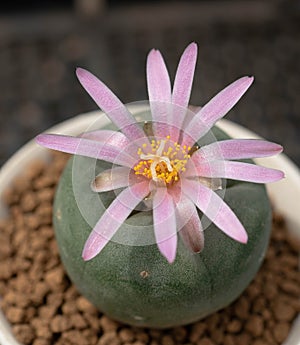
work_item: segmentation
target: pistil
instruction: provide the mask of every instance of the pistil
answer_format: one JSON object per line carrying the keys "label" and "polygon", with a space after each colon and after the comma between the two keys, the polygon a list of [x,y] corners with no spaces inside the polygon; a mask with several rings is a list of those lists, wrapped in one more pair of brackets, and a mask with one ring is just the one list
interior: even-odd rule
{"label": "pistil", "polygon": [[185,166],[190,156],[187,152],[190,150],[190,147],[183,146],[182,148],[178,143],[171,142],[168,135],[165,140],[152,140],[150,148],[148,144],[143,144],[141,149],[140,147],[137,152],[141,159],[134,169],[136,175],[142,175],[157,182],[163,182],[167,184],[173,183],[179,180],[179,173],[185,171]]}

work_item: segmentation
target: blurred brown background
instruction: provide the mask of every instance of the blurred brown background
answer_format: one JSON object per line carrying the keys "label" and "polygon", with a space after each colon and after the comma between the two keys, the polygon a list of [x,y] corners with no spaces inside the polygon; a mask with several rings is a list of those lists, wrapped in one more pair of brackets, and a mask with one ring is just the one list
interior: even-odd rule
{"label": "blurred brown background", "polygon": [[97,108],[75,78],[75,67],[79,66],[89,69],[98,76],[126,103],[147,98],[145,78],[145,62],[148,51],[154,47],[161,50],[166,60],[172,78],[181,53],[188,43],[195,41],[199,46],[199,56],[191,103],[197,105],[203,104],[226,85],[243,75],[255,75],[255,83],[235,108],[226,117],[246,126],[266,138],[284,144],[286,153],[300,166],[300,62],[300,0],[241,1],[233,0],[180,1],[106,0],[30,0],[1,1],[0,10],[0,166],[24,143],[52,125],[82,112],[86,112]]}

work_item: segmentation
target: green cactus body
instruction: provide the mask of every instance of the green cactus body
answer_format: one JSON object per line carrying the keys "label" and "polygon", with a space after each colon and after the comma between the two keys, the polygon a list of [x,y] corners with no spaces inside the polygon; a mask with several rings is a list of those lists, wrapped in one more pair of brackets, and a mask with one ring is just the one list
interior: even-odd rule
{"label": "green cactus body", "polygon": [[[140,244],[139,236],[145,236],[144,227],[152,225],[152,212],[138,212],[131,215],[118,231],[118,236],[133,236],[129,230],[134,225],[135,229],[134,238],[130,239],[131,245],[121,244],[113,240],[92,260],[85,262],[81,257],[83,246],[91,231],[91,227],[81,213],[74,192],[74,158],[68,162],[61,178],[56,194],[54,209],[54,226],[62,260],[69,276],[80,292],[102,311],[112,318],[132,325],[159,328],[165,328],[190,323],[206,316],[228,305],[239,296],[251,281],[261,265],[268,243],[271,225],[271,210],[265,187],[261,185],[241,182],[228,183],[225,195],[225,200],[242,222],[248,233],[249,239],[247,244],[241,244],[228,237],[212,224],[205,231],[205,246],[200,254],[192,254],[179,239],[176,260],[171,265],[159,252],[156,244],[134,246],[135,241]],[[91,164],[92,158],[82,158],[81,164],[76,164],[76,175],[81,176],[80,183],[85,193],[82,197],[92,211],[95,194],[90,189],[90,176],[86,172],[86,166]],[[109,204],[114,196],[111,192],[99,195],[105,205]],[[107,163],[98,161],[96,167],[100,171],[107,167]],[[102,210],[95,209],[95,221],[100,218]],[[218,132],[219,139],[225,135]]]}

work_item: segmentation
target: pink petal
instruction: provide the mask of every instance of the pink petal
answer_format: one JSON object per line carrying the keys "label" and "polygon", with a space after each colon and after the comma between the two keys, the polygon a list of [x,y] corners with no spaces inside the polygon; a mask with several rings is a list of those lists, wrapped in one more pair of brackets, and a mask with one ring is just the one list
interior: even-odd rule
{"label": "pink petal", "polygon": [[283,148],[279,145],[274,143],[262,140],[248,139],[233,139],[231,140],[227,140],[215,142],[206,146],[202,147],[192,155],[192,159],[194,163],[213,160],[220,159],[239,159],[256,158],[272,156],[282,152]]}
{"label": "pink petal", "polygon": [[[169,109],[171,102],[171,85],[169,75],[163,58],[161,54],[158,50],[152,49],[148,55],[147,60],[147,80],[149,99],[153,122],[161,122],[164,124],[168,124],[168,119]],[[164,137],[168,135],[165,127],[161,127],[160,129],[156,129],[154,123],[154,132],[156,136]]]}
{"label": "pink petal", "polygon": [[188,107],[194,75],[196,63],[197,55],[197,45],[193,42],[187,47],[181,57],[177,70],[174,82],[172,97],[172,103],[180,106],[184,108]]}
{"label": "pink petal", "polygon": [[214,192],[210,189],[194,181],[183,179],[182,182],[182,189],[187,197],[188,196],[191,200],[208,218],[226,234],[230,237],[237,241],[242,243],[246,243],[248,239],[247,234],[243,226],[237,217],[227,204]]}
{"label": "pink petal", "polygon": [[178,216],[179,220],[177,222],[180,229],[179,233],[181,237],[188,249],[189,249],[193,252],[198,253],[203,249],[204,245],[204,236],[202,227],[200,219],[195,206],[191,200],[183,195],[182,194],[180,202],[176,205],[176,209]]}
{"label": "pink petal", "polygon": [[247,163],[230,161],[221,161],[204,162],[194,169],[189,169],[185,176],[191,176],[195,174],[194,176],[211,177],[215,178],[215,177],[231,179],[257,183],[264,183],[275,182],[283,178],[284,174],[282,171],[278,170]]}
{"label": "pink petal", "polygon": [[181,57],[177,70],[174,82],[172,97],[172,103],[176,105],[171,113],[172,117],[169,122],[174,126],[176,125],[175,129],[171,133],[171,138],[175,141],[177,141],[179,136],[180,130],[182,126],[184,118],[188,108],[191,91],[194,75],[196,63],[197,55],[197,46],[195,43],[191,43],[185,50]]}
{"label": "pink petal", "polygon": [[166,187],[159,187],[156,191],[153,197],[153,213],[154,229],[156,241],[159,249],[163,256],[171,263],[175,260],[176,255],[177,243],[176,220],[174,203],[172,197],[168,193]]}
{"label": "pink petal", "polygon": [[113,167],[115,168],[105,170],[100,173],[91,184],[91,189],[95,192],[103,192],[112,190],[129,186],[137,182],[137,180],[132,172],[132,169],[125,167]]}
{"label": "pink petal", "polygon": [[149,182],[145,181],[134,185],[122,191],[105,212],[100,219],[90,234],[85,244],[82,255],[83,259],[87,261],[96,256],[105,246],[108,243],[119,228],[127,218],[135,207],[149,194]]}
{"label": "pink petal", "polygon": [[137,126],[134,118],[124,105],[112,92],[105,84],[89,72],[81,68],[77,68],[76,73],[79,80],[82,85],[89,94],[100,108],[104,111],[111,120],[129,139],[134,140],[144,136],[142,129]]}
{"label": "pink petal", "polygon": [[130,140],[123,134],[122,133],[110,130],[94,130],[96,131],[85,132],[80,135],[80,137],[91,140],[98,141],[104,143],[110,144],[114,146],[125,147],[130,145]]}
{"label": "pink petal", "polygon": [[120,147],[96,141],[89,140],[84,138],[60,135],[48,134],[41,134],[36,137],[36,141],[38,144],[48,148],[72,154],[80,155],[98,159],[107,161],[112,163],[126,166],[131,167],[135,164],[136,160],[135,158],[127,154],[124,150],[120,150]]}
{"label": "pink petal", "polygon": [[137,146],[140,146],[148,140],[145,137],[137,139],[136,141],[130,141],[123,133],[110,130],[97,130],[95,131],[85,132],[80,135],[80,137],[91,140],[98,141],[104,144],[108,144],[114,146],[120,150],[120,148],[125,149],[128,154],[134,157],[137,155]]}
{"label": "pink petal", "polygon": [[190,146],[210,130],[211,127],[221,118],[235,105],[250,86],[255,78],[252,77],[242,77],[228,86],[211,99],[194,117],[192,120],[184,130],[183,143]]}

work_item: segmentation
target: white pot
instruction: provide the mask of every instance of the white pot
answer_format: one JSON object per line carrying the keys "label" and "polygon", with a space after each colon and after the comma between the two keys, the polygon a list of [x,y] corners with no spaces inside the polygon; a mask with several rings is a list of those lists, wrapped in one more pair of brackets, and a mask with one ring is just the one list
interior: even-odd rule
{"label": "white pot", "polygon": [[[267,185],[268,192],[276,210],[283,215],[287,223],[289,230],[300,237],[300,220],[299,203],[298,199],[300,194],[300,171],[283,153],[275,157],[258,159],[257,162],[265,166],[282,170],[285,172],[286,178],[282,181]],[[0,170],[0,217],[5,217],[8,211],[2,197],[5,190],[14,180],[16,176],[20,175],[27,165],[38,158],[45,160],[49,159],[49,151],[39,146],[32,140],[15,153]],[[91,125],[97,121],[98,128],[106,126],[110,123],[109,119],[100,111],[95,111],[75,117],[49,129],[48,132],[59,134],[76,135],[86,131]],[[256,134],[242,127],[227,120],[222,120],[218,122],[218,126],[234,138],[259,138]],[[22,345],[13,338],[9,324],[0,310],[0,345]],[[300,345],[300,314],[295,321],[288,338],[283,345]],[[130,111],[135,114],[145,110],[144,106],[129,106]]]}

